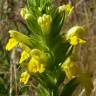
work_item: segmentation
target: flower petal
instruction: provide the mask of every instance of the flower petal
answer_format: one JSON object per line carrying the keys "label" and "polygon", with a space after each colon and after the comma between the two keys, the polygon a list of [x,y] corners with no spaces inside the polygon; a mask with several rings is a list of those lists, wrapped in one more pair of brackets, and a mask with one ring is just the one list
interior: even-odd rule
{"label": "flower petal", "polygon": [[16,39],[12,38],[10,38],[6,46],[6,50],[10,51],[12,49],[18,44],[18,41]]}
{"label": "flower petal", "polygon": [[26,71],[22,73],[20,78],[20,82],[26,84],[27,84],[28,81],[30,77],[30,74]]}
{"label": "flower petal", "polygon": [[20,62],[19,61],[20,64],[24,61],[29,58],[30,55],[28,55],[30,54],[25,51],[23,51],[21,55]]}

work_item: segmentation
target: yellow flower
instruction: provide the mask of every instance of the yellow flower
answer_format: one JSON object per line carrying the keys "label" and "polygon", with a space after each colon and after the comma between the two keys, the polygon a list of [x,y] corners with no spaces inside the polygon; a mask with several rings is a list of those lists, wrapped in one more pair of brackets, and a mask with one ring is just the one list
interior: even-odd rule
{"label": "yellow flower", "polygon": [[83,27],[79,26],[75,26],[73,27],[67,32],[66,36],[66,40],[68,40],[70,44],[74,46],[80,44],[85,44],[86,42],[86,41],[82,39],[84,34],[85,34],[85,31]]}
{"label": "yellow flower", "polygon": [[10,38],[6,46],[6,50],[10,51],[12,49],[18,44],[18,41],[16,39],[12,38]]}
{"label": "yellow flower", "polygon": [[66,34],[66,39],[68,40],[73,36],[82,37],[85,33],[85,31],[83,27],[79,26],[72,26],[74,27],[70,28]]}
{"label": "yellow flower", "polygon": [[21,63],[27,59],[28,59],[30,55],[28,55],[30,54],[25,51],[23,51],[21,55],[20,62],[18,63]]}
{"label": "yellow flower", "polygon": [[[66,74],[66,75],[68,78],[70,80],[76,77],[75,71],[77,70],[74,68],[74,64],[70,63],[69,65],[64,66],[64,70]],[[74,71],[74,69],[75,69],[75,70]]]}
{"label": "yellow flower", "polygon": [[87,42],[85,40],[81,39],[80,38],[76,36],[72,36],[71,38],[70,36],[70,41],[69,41],[71,45],[75,45],[73,46],[80,44],[85,44]]}
{"label": "yellow flower", "polygon": [[30,74],[26,71],[22,73],[20,78],[20,82],[26,84],[27,84],[28,81],[30,77]]}
{"label": "yellow flower", "polygon": [[68,59],[63,63],[62,67],[66,74],[66,75],[68,78],[70,80],[76,77],[80,70],[78,66],[73,62],[72,62],[70,58],[66,58]]}
{"label": "yellow flower", "polygon": [[[37,71],[37,67],[39,64],[38,60],[35,59],[37,58],[32,57],[28,65],[28,70],[31,74],[32,72],[36,73]],[[35,65],[35,66],[34,67],[34,65]]]}
{"label": "yellow flower", "polygon": [[41,73],[45,71],[45,69],[44,65],[40,63],[40,60],[38,56],[33,56],[30,61],[28,65],[28,70],[30,73],[34,73],[38,72]]}

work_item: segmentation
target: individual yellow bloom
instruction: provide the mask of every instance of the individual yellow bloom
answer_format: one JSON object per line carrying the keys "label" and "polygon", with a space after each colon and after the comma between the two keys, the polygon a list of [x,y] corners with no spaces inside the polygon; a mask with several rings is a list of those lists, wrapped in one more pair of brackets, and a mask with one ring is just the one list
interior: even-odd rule
{"label": "individual yellow bloom", "polygon": [[66,34],[66,38],[68,41],[71,37],[75,36],[79,37],[83,37],[83,36],[85,33],[85,31],[83,27],[79,26],[72,26],[74,27],[70,28]]}
{"label": "individual yellow bloom", "polygon": [[18,41],[16,39],[12,38],[10,38],[6,46],[6,50],[10,51],[12,49],[18,44]]}
{"label": "individual yellow bloom", "polygon": [[68,78],[70,80],[76,77],[77,71],[80,71],[75,67],[77,66],[73,63],[71,63],[69,64],[64,66],[64,70],[66,74],[66,75]]}
{"label": "individual yellow bloom", "polygon": [[37,67],[39,64],[38,60],[36,58],[32,57],[28,65],[28,70],[31,74],[32,72],[35,73],[37,72]]}
{"label": "individual yellow bloom", "polygon": [[75,26],[71,28],[66,34],[66,40],[68,40],[70,44],[74,46],[80,44],[85,44],[87,42],[84,40],[80,38],[83,38],[83,36],[85,32],[84,28],[80,26]]}
{"label": "individual yellow bloom", "polygon": [[20,82],[26,84],[27,84],[28,81],[30,77],[30,74],[26,71],[22,73],[20,78]]}
{"label": "individual yellow bloom", "polygon": [[38,60],[35,58],[33,56],[28,65],[28,71],[31,73],[36,73],[37,71],[37,67],[39,64]]}
{"label": "individual yellow bloom", "polygon": [[66,58],[68,59],[63,63],[62,67],[66,74],[66,75],[68,78],[70,80],[76,77],[77,75],[80,71],[79,67],[75,64],[74,65],[74,61],[73,63],[70,58]]}
{"label": "individual yellow bloom", "polygon": [[43,64],[40,63],[39,57],[35,56],[37,57],[32,57],[32,58],[29,63],[28,66],[28,70],[31,74],[32,73],[40,72],[40,73],[44,72],[45,68]]}
{"label": "individual yellow bloom", "polygon": [[64,69],[65,72],[67,77],[68,77],[69,81],[70,80],[76,77],[73,75],[72,74],[69,67],[67,66],[65,66]]}
{"label": "individual yellow bloom", "polygon": [[30,54],[25,51],[23,51],[21,55],[20,62],[19,61],[20,64],[24,61],[29,58],[30,55],[28,55]]}

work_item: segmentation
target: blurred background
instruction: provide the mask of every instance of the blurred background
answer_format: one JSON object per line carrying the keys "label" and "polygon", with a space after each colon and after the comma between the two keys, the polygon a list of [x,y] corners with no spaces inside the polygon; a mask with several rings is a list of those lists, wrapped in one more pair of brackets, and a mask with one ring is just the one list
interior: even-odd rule
{"label": "blurred background", "polygon": [[[20,67],[19,69],[18,64],[19,50],[17,53],[14,49],[11,53],[5,51],[5,46],[7,42],[9,37],[8,30],[13,29],[17,29],[15,30],[21,31],[26,33],[27,32],[27,28],[25,23],[23,19],[21,18],[20,13],[21,8],[22,8],[25,6],[26,2],[26,0],[0,0],[0,96],[34,96],[34,90],[32,90],[32,86],[25,87],[18,84],[19,74]],[[87,70],[89,70],[92,74],[92,78],[94,86],[91,96],[96,96],[96,70],[95,72],[96,66],[96,0],[55,0],[54,4],[55,3],[58,7],[58,5],[62,5],[68,3],[69,3],[75,6],[73,11],[71,15],[64,25],[64,28],[62,28],[62,32],[65,32],[74,25],[80,25],[85,27],[86,29],[86,35],[87,43],[84,47],[80,46],[77,48],[76,49],[75,53],[77,62],[80,66],[82,69],[82,71]],[[73,96],[85,96],[85,92],[79,86],[76,91],[77,92],[74,92]]]}

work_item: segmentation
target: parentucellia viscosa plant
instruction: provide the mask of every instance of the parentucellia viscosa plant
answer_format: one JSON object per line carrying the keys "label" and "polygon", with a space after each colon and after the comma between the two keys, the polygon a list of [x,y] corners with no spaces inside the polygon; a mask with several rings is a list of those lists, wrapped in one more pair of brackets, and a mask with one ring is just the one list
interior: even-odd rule
{"label": "parentucellia viscosa plant", "polygon": [[[27,4],[21,11],[21,15],[24,19],[25,20],[29,30],[29,34],[27,35],[21,33],[14,30],[9,30],[10,38],[6,46],[6,50],[10,51],[11,50],[15,47],[17,47],[21,49],[22,50],[21,55],[21,57],[19,63],[21,67],[25,71],[21,73],[20,82],[24,84],[28,84],[34,77],[36,83],[31,83],[38,96],[71,96],[73,92],[80,83],[85,89],[87,96],[90,96],[91,91],[93,86],[90,77],[91,76],[87,73],[82,73],[80,69],[76,63],[72,60],[72,56],[73,50],[77,45],[81,45],[86,43],[86,40],[85,40],[83,35],[85,31],[83,27],[79,26],[75,26],[70,29],[69,30],[69,31],[64,34],[61,33],[61,29],[63,25],[64,22],[70,14],[73,8],[70,4],[64,5],[57,7],[52,3],[52,0],[27,0]],[[68,82],[64,84],[65,77],[66,78],[68,78]]]}

